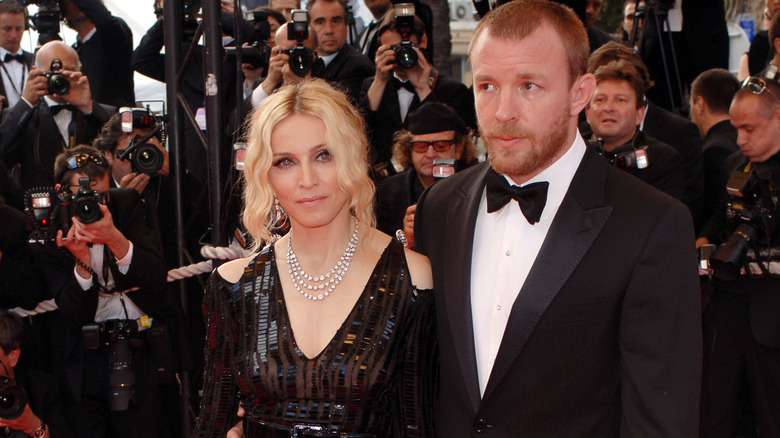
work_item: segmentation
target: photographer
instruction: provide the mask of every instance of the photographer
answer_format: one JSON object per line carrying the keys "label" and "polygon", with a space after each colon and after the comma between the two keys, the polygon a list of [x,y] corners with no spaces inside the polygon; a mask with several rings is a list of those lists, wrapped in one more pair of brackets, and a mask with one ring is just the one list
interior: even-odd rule
{"label": "photographer", "polygon": [[393,236],[401,229],[407,238],[407,247],[412,248],[414,243],[413,227],[417,201],[424,190],[434,183],[437,178],[450,175],[436,175],[434,163],[436,159],[451,159],[455,161],[452,171],[458,171],[476,163],[476,148],[471,139],[471,131],[449,106],[436,102],[431,102],[423,105],[409,114],[406,127],[396,133],[393,154],[395,160],[407,170],[388,177],[377,183],[376,201],[377,229]]}
{"label": "photographer", "polygon": [[69,423],[58,397],[56,380],[52,376],[35,370],[16,368],[30,334],[21,318],[4,309],[0,309],[0,396],[3,402],[0,408],[0,437],[6,438],[47,437],[59,438],[72,436]]}
{"label": "photographer", "polygon": [[[760,76],[748,78],[734,97],[729,112],[731,122],[737,130],[737,143],[741,150],[724,161],[723,185],[728,191],[723,191],[722,207],[702,229],[696,246],[709,243],[721,244],[709,259],[714,272],[713,293],[705,314],[705,372],[703,386],[702,437],[731,437],[744,431],[744,436],[769,436],[780,436],[780,284],[777,253],[780,240],[780,222],[778,218],[777,191],[780,186],[780,86],[774,79],[776,70],[771,67]],[[750,410],[745,403],[746,392],[749,396]],[[739,413],[748,413],[739,424]]]}
{"label": "photographer", "polygon": [[620,59],[598,66],[593,72],[597,84],[589,105],[585,107],[587,119],[593,133],[593,138],[603,140],[603,144],[599,146],[599,152],[620,168],[677,199],[682,199],[685,189],[683,159],[674,148],[651,137],[638,129],[646,107],[642,77],[636,65],[628,60]]}
{"label": "photographer", "polygon": [[168,359],[157,354],[161,351],[172,355],[173,348],[163,322],[170,318],[171,310],[164,293],[166,273],[159,241],[155,239],[156,233],[148,227],[139,193],[131,189],[109,189],[109,164],[100,152],[88,146],[78,146],[59,155],[55,163],[55,174],[60,188],[69,188],[73,195],[72,201],[74,216],[67,234],[57,231],[57,245],[67,248],[75,262],[70,281],[55,296],[57,305],[72,325],[72,331],[63,334],[64,341],[69,343],[70,349],[62,364],[71,392],[69,407],[78,436],[121,437],[167,437],[160,385],[165,379],[172,379],[172,369],[159,369]]}
{"label": "photographer", "polygon": [[408,113],[427,102],[442,102],[453,108],[458,116],[471,128],[476,128],[473,94],[460,82],[441,73],[433,67],[425,57],[424,50],[428,44],[428,39],[423,22],[408,8],[409,4],[398,4],[394,13],[388,14],[380,25],[377,33],[380,45],[376,53],[374,76],[365,80],[362,87],[360,103],[366,116],[372,150],[371,157],[374,166],[386,164],[388,169],[392,169],[391,158],[394,133],[402,127]]}
{"label": "photographer", "polygon": [[114,106],[135,105],[133,70],[130,64],[133,50],[133,42],[131,30],[124,20],[111,14],[101,0],[62,0],[63,14],[66,24],[77,32],[77,41],[73,45],[83,63],[83,73],[92,79],[90,84],[93,96],[97,101]]}
{"label": "photographer", "polygon": [[315,72],[310,69],[315,58],[313,53],[317,46],[317,34],[308,26],[308,35],[302,42],[303,46],[309,49],[309,68],[303,76],[296,73],[290,66],[291,61],[290,52],[296,45],[300,45],[295,38],[290,39],[289,30],[292,22],[284,23],[277,31],[275,38],[275,45],[271,51],[271,56],[268,65],[268,74],[254,90],[251,97],[252,107],[257,108],[275,90],[286,84],[296,83],[308,78],[321,75],[323,71]]}
{"label": "photographer", "polygon": [[20,100],[12,107],[5,111],[0,129],[0,157],[9,168],[20,164],[20,184],[23,189],[45,186],[53,186],[55,181],[52,173],[55,157],[66,148],[71,148],[78,144],[91,142],[115,109],[93,101],[88,78],[80,72],[81,64],[75,49],[59,41],[51,41],[40,48],[36,54],[35,66],[31,69]]}

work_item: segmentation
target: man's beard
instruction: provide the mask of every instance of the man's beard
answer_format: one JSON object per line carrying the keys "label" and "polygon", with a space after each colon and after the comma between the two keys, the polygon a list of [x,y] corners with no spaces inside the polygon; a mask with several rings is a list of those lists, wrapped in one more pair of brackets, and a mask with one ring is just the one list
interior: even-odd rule
{"label": "man's beard", "polygon": [[[560,151],[567,146],[568,124],[570,120],[570,103],[567,102],[559,116],[555,119],[546,133],[539,137],[524,129],[513,124],[500,123],[487,130],[480,128],[480,133],[485,143],[488,159],[491,165],[497,172],[510,176],[535,174],[549,166],[558,156]],[[497,136],[525,137],[531,146],[521,150],[497,148],[492,145],[492,139]]]}

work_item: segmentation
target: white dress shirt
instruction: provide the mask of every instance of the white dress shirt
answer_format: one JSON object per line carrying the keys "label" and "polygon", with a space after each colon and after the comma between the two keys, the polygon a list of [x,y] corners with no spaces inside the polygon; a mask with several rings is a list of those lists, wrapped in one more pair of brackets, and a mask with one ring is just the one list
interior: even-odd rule
{"label": "white dress shirt", "polygon": [[[3,62],[0,71],[2,78],[5,91],[5,95],[9,108],[16,104],[21,97],[28,72],[28,68],[26,64],[13,60],[15,61]],[[5,59],[6,54],[11,53],[0,46],[0,61]],[[16,54],[23,54],[21,48]]]}
{"label": "white dress shirt", "polygon": [[[512,201],[496,212],[488,213],[485,191],[483,191],[475,226],[472,259],[470,293],[475,347],[480,393],[484,394],[504,333],[513,305],[541,248],[550,227],[586,150],[586,146],[578,131],[573,144],[561,158],[526,183],[548,181],[549,185],[546,202],[540,221],[533,225],[529,224],[516,201]],[[511,185],[517,185],[509,178],[505,176]]]}

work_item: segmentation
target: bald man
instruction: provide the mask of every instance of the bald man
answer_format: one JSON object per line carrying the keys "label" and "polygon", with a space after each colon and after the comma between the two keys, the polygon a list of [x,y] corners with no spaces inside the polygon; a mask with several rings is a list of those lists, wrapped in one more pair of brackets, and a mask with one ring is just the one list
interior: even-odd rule
{"label": "bald man", "polygon": [[[117,109],[93,102],[88,78],[81,73],[81,64],[77,53],[73,48],[59,41],[51,41],[40,48],[36,55],[35,63],[29,74],[20,100],[13,106],[5,111],[0,129],[0,159],[10,168],[19,165],[20,183],[23,189],[54,185],[53,166],[55,157],[66,149],[78,144],[91,143],[103,125]],[[52,74],[62,74],[60,84],[67,84],[67,90],[50,89]],[[58,63],[60,67],[57,71],[51,72]],[[53,93],[58,90],[61,94]]]}
{"label": "bald man", "polygon": [[[252,106],[255,108],[259,107],[263,100],[271,94],[276,89],[284,84],[295,83],[304,79],[317,76],[317,72],[310,70],[303,76],[299,76],[292,71],[289,65],[290,55],[285,52],[296,46],[296,40],[288,40],[288,23],[284,23],[277,31],[275,37],[275,45],[272,50],[268,68],[268,74],[258,87],[253,91],[251,98]],[[304,41],[304,45],[312,50],[316,49],[318,44],[316,32],[309,26],[308,38]],[[312,65],[316,58],[312,55]]]}

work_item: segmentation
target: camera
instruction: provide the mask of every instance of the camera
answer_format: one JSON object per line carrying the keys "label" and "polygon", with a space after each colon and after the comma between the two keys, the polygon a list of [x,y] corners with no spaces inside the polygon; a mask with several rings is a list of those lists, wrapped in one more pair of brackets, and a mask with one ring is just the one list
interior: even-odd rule
{"label": "camera", "polygon": [[95,222],[101,219],[103,215],[100,209],[100,204],[105,203],[105,197],[102,192],[91,189],[90,185],[91,183],[88,177],[79,178],[79,188],[76,194],[72,198],[72,209],[75,216],[82,223],[87,224]]}
{"label": "camera", "polygon": [[160,134],[162,123],[153,115],[149,109],[123,107],[119,109],[122,132],[130,133],[137,129],[151,129],[150,133],[142,137],[138,135],[133,137],[129,146],[125,149],[117,149],[117,159],[122,160],[130,160],[133,172],[152,175],[162,167],[164,162],[164,155],[162,151],[157,145],[146,142],[155,135],[163,144],[163,138]]}
{"label": "camera", "polygon": [[72,224],[71,216],[76,216],[81,222],[86,224],[95,222],[103,217],[99,204],[105,203],[105,193],[90,189],[90,178],[79,178],[79,188],[76,194],[72,194],[67,187],[63,187],[58,191],[51,187],[35,188],[28,190],[24,196],[24,204],[27,228],[31,231],[28,242],[49,245],[55,245],[57,230],[63,230],[63,237],[67,234]]}
{"label": "camera", "polygon": [[31,0],[23,2],[24,7],[35,3],[38,7],[38,12],[30,18],[31,26],[39,35],[38,44],[41,46],[53,40],[61,40],[59,33],[61,16],[60,3],[58,0]]}
{"label": "camera", "polygon": [[395,53],[395,64],[404,69],[410,69],[417,65],[418,61],[418,55],[415,49],[417,46],[409,40],[414,31],[415,13],[415,8],[413,3],[399,3],[394,5],[395,21],[395,27],[402,39],[401,43],[391,46]]}
{"label": "camera", "polygon": [[252,24],[253,34],[251,39],[252,43],[248,46],[225,47],[226,55],[230,58],[235,58],[240,50],[241,56],[241,62],[250,64],[255,68],[267,68],[271,53],[271,46],[267,43],[270,36],[270,25],[267,11],[251,11],[246,13],[244,18]]}
{"label": "camera", "polygon": [[5,376],[0,376],[0,418],[6,420],[14,419],[19,417],[22,414],[27,403],[27,398],[26,394],[22,388],[16,385],[13,379]]}
{"label": "camera", "polygon": [[309,38],[309,18],[308,11],[304,10],[292,10],[292,19],[287,26],[287,39],[291,41],[295,39],[296,45],[291,49],[284,49],[279,52],[289,54],[289,59],[288,63],[292,72],[300,77],[304,77],[311,70],[313,62],[313,50],[304,45],[304,41]]}
{"label": "camera", "polygon": [[62,188],[58,193],[52,188],[34,188],[27,191],[24,197],[25,212],[27,229],[31,231],[28,242],[46,245],[55,245],[57,231],[62,230],[65,236],[68,232],[71,225],[72,208],[71,204],[72,196],[68,188]]}
{"label": "camera", "polygon": [[455,174],[457,170],[457,164],[456,159],[450,158],[437,158],[433,160],[432,175],[436,180],[445,178]]}
{"label": "camera", "polygon": [[62,67],[62,63],[60,59],[57,58],[52,60],[49,71],[42,73],[48,79],[48,94],[53,94],[64,95],[68,93],[70,88],[70,83],[67,77],[61,73]]}
{"label": "camera", "polygon": [[741,269],[749,259],[749,250],[753,249],[753,256],[758,257],[760,254],[759,245],[764,244],[772,232],[772,216],[777,207],[775,198],[771,196],[761,196],[767,193],[762,190],[757,177],[752,172],[734,171],[727,184],[727,191],[730,196],[727,213],[730,220],[739,224],[727,241],[718,247],[711,257],[710,263],[716,277],[726,281],[734,280],[739,274]]}
{"label": "camera", "polygon": [[103,346],[108,346],[109,378],[109,404],[112,411],[123,411],[128,409],[131,401],[135,403],[135,368],[132,355],[131,346],[139,346],[141,341],[137,339],[138,325],[135,320],[123,319],[114,319],[95,324],[82,326],[82,339],[85,349],[97,349]]}
{"label": "camera", "polygon": [[610,151],[603,148],[604,140],[600,138],[588,140],[588,144],[596,148],[599,154],[607,159],[609,163],[623,170],[642,169],[646,168],[650,165],[647,151],[648,146],[644,145],[637,146],[633,145],[618,147]]}

